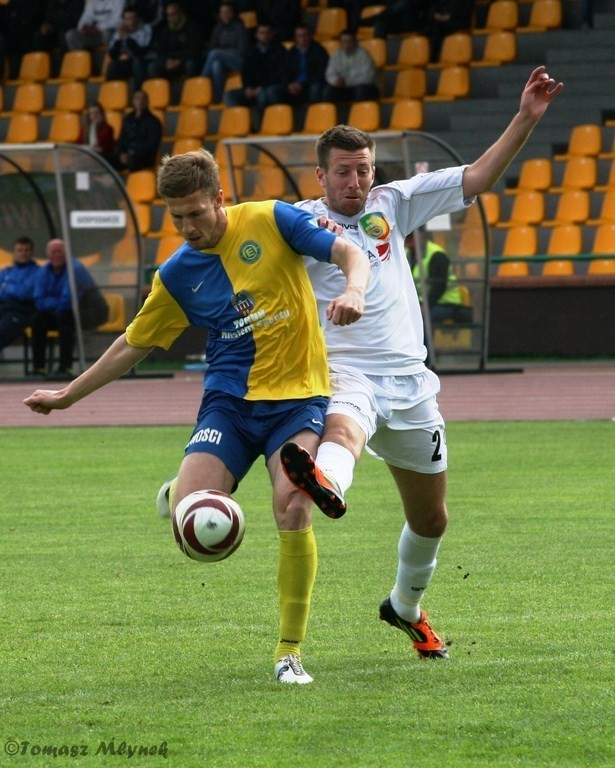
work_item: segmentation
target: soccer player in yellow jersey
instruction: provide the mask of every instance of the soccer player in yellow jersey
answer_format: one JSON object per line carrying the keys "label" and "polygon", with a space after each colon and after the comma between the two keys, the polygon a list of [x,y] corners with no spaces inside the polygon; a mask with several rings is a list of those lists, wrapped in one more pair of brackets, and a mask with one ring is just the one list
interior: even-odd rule
{"label": "soccer player in yellow jersey", "polygon": [[325,346],[314,297],[302,254],[338,265],[347,278],[343,291],[328,305],[327,321],[344,326],[361,318],[370,269],[368,259],[358,247],[317,226],[314,216],[283,202],[269,201],[225,207],[216,163],[210,152],[201,150],[163,159],[158,175],[158,192],[166,203],[176,227],[186,242],[160,267],[147,300],[123,335],[86,371],[60,391],[37,390],[23,402],[34,411],[46,415],[53,409],[65,409],[131,369],[155,347],[168,348],[188,325],[208,328],[204,397],[176,481],[171,486],[172,509],[186,496],[203,488],[232,493],[258,456],[264,454],[273,489],[273,511],[279,534],[278,586],[280,613],[280,636],[274,653],[275,675],[280,682],[307,684],[313,680],[301,664],[300,645],[305,636],[317,561],[316,544],[311,524],[311,502],[290,483],[280,465],[280,447],[290,439],[315,452],[322,433],[330,391]]}

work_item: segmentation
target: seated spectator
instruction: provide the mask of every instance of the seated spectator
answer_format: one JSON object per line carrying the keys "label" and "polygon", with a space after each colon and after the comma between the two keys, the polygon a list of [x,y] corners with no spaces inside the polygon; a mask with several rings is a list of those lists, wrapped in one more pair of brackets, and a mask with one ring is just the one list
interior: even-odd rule
{"label": "seated spectator", "polygon": [[202,60],[203,36],[200,28],[187,17],[179,3],[171,2],[165,8],[165,20],[155,31],[152,47],[152,60],[148,67],[148,76],[172,79],[180,77],[191,77],[199,74]]}
{"label": "seated spectator", "polygon": [[275,30],[269,23],[259,23],[256,29],[254,42],[248,51],[242,70],[242,87],[227,91],[224,95],[224,101],[227,106],[247,106],[256,108],[257,113],[253,128],[255,132],[258,132],[263,111],[266,105],[266,89],[271,86],[281,81],[283,75],[284,61],[286,52],[284,46],[275,40]]}
{"label": "seated spectator", "polygon": [[108,49],[110,60],[107,67],[106,80],[128,80],[134,77],[134,89],[139,90],[146,75],[146,56],[149,51],[152,40],[152,29],[150,25],[143,22],[137,11],[128,8],[123,11],[122,20],[110,42]]}
{"label": "seated spectator", "polygon": [[[37,273],[34,294],[36,315],[32,323],[32,348],[34,375],[45,376],[46,370],[48,331],[57,329],[59,348],[59,368],[53,373],[53,378],[72,379],[72,365],[74,350],[76,329],[67,264],[65,243],[59,239],[51,239],[47,245],[46,250],[48,261]],[[85,267],[77,259],[73,259],[72,264],[78,297],[95,283]]]}
{"label": "seated spectator", "polygon": [[125,8],[135,10],[143,21],[151,26],[153,31],[165,18],[165,13],[166,0],[127,0]]}
{"label": "seated spectator", "polygon": [[256,0],[252,5],[257,14],[258,23],[268,25],[272,27],[276,30],[276,36],[278,41],[292,40],[295,28],[302,23],[303,12],[301,0]]}
{"label": "seated spectator", "polygon": [[12,343],[26,327],[30,325],[35,315],[34,292],[37,274],[40,268],[33,257],[34,244],[31,238],[27,236],[20,236],[13,242],[13,265],[0,270],[0,350]]}
{"label": "seated spectator", "polygon": [[26,3],[22,0],[10,0],[0,9],[2,13],[0,31],[0,61],[4,64],[4,57],[8,58],[8,73],[10,80],[18,77],[23,55],[35,50],[35,37],[45,17],[46,5],[46,0],[30,0]]}
{"label": "seated spectator", "polygon": [[132,99],[133,110],[124,116],[119,137],[116,144],[116,151],[112,164],[116,169],[132,171],[155,167],[162,138],[162,126],[160,121],[149,109],[149,97],[142,89],[134,92]]}
{"label": "seated spectator", "polygon": [[46,13],[44,19],[35,36],[35,49],[49,51],[53,49],[59,49],[63,52],[67,49],[66,38],[66,33],[77,26],[84,9],[84,0],[48,0]]}
{"label": "seated spectator", "polygon": [[107,122],[104,108],[99,102],[95,102],[87,108],[87,125],[86,130],[82,132],[78,143],[86,144],[105,159],[109,162],[113,162],[115,145],[114,131],[111,125]]}
{"label": "seated spectator", "polygon": [[102,45],[108,45],[121,21],[122,13],[126,0],[88,0],[76,28],[69,30],[66,34],[66,42],[69,50],[95,49]]}
{"label": "seated spectator", "polygon": [[218,14],[218,22],[214,27],[209,43],[209,51],[206,56],[201,75],[210,78],[212,82],[213,97],[214,103],[222,100],[227,75],[232,72],[241,70],[249,43],[249,35],[241,18],[237,16],[235,5],[231,2],[221,2]]}
{"label": "seated spectator", "polygon": [[284,80],[283,84],[271,86],[267,90],[267,103],[286,103],[293,104],[316,103],[321,101],[325,80],[325,74],[328,61],[328,54],[325,48],[319,43],[313,40],[312,32],[307,24],[302,24],[296,27],[294,34],[294,44],[286,52],[283,74]]}
{"label": "seated spectator", "polygon": [[342,32],[339,37],[340,45],[331,55],[328,62],[325,75],[327,83],[324,88],[323,95],[323,100],[332,102],[347,101],[360,101],[379,98],[379,89],[377,83],[377,70],[373,59],[369,52],[360,46],[354,33],[347,29]]}

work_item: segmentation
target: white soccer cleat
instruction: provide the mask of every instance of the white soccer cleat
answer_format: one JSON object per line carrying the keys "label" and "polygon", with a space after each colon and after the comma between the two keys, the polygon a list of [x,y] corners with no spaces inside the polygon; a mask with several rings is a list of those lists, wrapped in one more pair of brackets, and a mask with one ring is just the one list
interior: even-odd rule
{"label": "white soccer cleat", "polygon": [[285,683],[306,684],[313,681],[312,677],[306,673],[298,656],[294,654],[289,654],[281,659],[275,664],[274,673],[278,682]]}
{"label": "white soccer cleat", "polygon": [[171,514],[171,511],[169,499],[169,494],[170,486],[176,478],[171,478],[162,485],[158,493],[156,501],[156,505],[158,513],[161,518],[170,518]]}

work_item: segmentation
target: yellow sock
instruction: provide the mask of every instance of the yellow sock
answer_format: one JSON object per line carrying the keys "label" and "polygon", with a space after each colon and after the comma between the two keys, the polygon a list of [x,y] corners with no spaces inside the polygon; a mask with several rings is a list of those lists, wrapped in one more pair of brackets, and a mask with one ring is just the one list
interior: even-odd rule
{"label": "yellow sock", "polygon": [[280,548],[279,553],[278,586],[280,617],[280,639],[274,652],[274,662],[290,653],[300,655],[300,643],[305,637],[311,600],[311,595],[317,568],[317,551],[316,540],[311,526],[305,529],[290,531],[279,531]]}
{"label": "yellow sock", "polygon": [[169,487],[168,500],[171,511],[173,511],[173,495],[176,489],[178,479],[176,476],[171,483]]}

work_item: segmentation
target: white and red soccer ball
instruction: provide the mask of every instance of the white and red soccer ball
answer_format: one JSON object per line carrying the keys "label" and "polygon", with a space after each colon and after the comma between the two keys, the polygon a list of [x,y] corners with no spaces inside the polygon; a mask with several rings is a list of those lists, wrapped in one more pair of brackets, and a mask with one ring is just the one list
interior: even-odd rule
{"label": "white and red soccer ball", "polygon": [[180,549],[191,559],[204,562],[215,562],[229,557],[241,544],[245,529],[245,520],[241,507],[231,496],[223,492],[214,490],[202,490],[191,493],[180,501],[172,517],[173,534]]}

